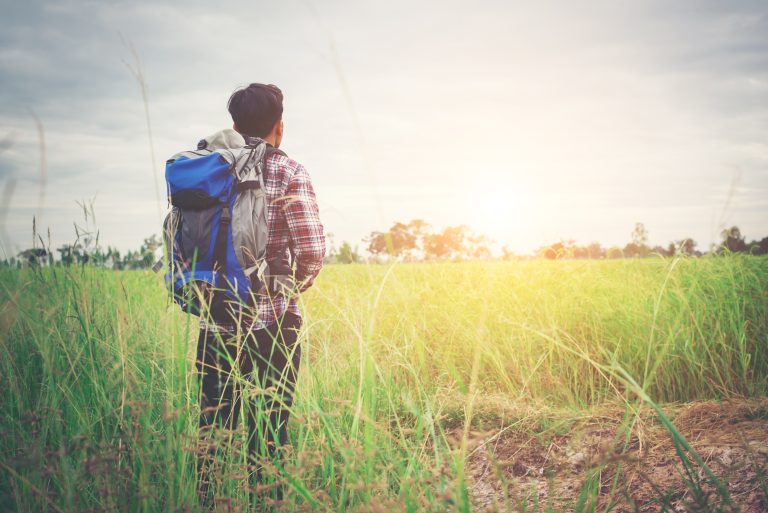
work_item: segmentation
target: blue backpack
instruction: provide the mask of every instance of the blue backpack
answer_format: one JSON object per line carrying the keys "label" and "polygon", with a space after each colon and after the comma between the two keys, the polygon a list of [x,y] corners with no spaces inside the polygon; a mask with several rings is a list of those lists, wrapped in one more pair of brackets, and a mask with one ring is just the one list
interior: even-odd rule
{"label": "blue backpack", "polygon": [[274,152],[286,155],[259,139],[249,139],[248,144],[235,130],[224,130],[200,141],[197,150],[178,153],[166,162],[166,179],[169,198],[172,208],[164,223],[164,236],[168,260],[166,284],[183,311],[197,315],[209,315],[215,321],[230,321],[244,311],[243,307],[255,305],[255,293],[266,293],[270,267],[265,257],[268,234],[265,183],[265,159]]}

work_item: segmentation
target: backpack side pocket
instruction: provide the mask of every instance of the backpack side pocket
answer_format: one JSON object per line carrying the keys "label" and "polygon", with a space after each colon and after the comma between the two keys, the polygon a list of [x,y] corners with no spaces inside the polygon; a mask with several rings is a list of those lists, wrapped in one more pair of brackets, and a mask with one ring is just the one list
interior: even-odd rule
{"label": "backpack side pocket", "polygon": [[259,288],[258,284],[263,280],[263,275],[266,269],[266,250],[268,235],[266,195],[258,180],[238,183],[234,188],[238,193],[233,203],[232,218],[232,241],[238,262],[255,290]]}

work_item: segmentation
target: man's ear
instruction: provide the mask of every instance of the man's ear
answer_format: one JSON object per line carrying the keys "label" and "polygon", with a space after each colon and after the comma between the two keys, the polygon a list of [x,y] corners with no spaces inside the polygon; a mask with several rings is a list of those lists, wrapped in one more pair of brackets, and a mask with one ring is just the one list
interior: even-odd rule
{"label": "man's ear", "polygon": [[284,125],[283,121],[281,118],[276,124],[275,128],[275,132],[278,138],[281,139],[283,135]]}
{"label": "man's ear", "polygon": [[239,130],[236,124],[236,123],[233,122],[232,129],[238,132],[239,134]]}

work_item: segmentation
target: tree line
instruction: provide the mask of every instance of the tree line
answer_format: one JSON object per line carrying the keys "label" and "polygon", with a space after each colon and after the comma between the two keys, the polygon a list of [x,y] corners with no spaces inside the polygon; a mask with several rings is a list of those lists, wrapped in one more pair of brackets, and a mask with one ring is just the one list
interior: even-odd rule
{"label": "tree line", "polygon": [[594,241],[584,245],[577,244],[573,239],[561,240],[540,247],[531,255],[517,255],[506,246],[495,254],[492,250],[493,241],[483,235],[474,233],[466,225],[450,226],[435,232],[428,223],[418,218],[407,223],[396,222],[386,231],[373,231],[364,239],[365,249],[371,257],[365,258],[356,247],[344,240],[338,248],[330,236],[328,260],[334,263],[349,263],[395,259],[406,261],[453,261],[499,259],[507,260],[536,257],[548,259],[594,259],[617,258],[642,258],[652,256],[672,257],[679,254],[695,257],[711,254],[715,255],[735,253],[745,253],[755,255],[768,255],[768,237],[748,242],[736,225],[721,231],[721,241],[705,251],[701,251],[693,238],[686,237],[671,241],[665,246],[648,246],[648,229],[641,223],[637,223],[630,234],[630,240],[625,245],[604,247],[601,243]]}
{"label": "tree line", "polygon": [[[328,253],[325,261],[329,263],[381,262],[396,259],[408,262],[430,261],[503,260],[530,258],[559,259],[587,259],[642,258],[652,256],[670,257],[681,254],[693,257],[738,253],[757,255],[768,255],[768,237],[748,242],[736,225],[721,231],[721,241],[705,251],[699,250],[697,242],[691,238],[683,238],[671,241],[665,246],[648,246],[648,231],[643,223],[637,223],[631,233],[629,242],[622,246],[605,247],[598,242],[581,245],[572,240],[562,240],[539,247],[532,255],[518,255],[505,246],[495,253],[492,249],[493,241],[463,225],[447,227],[441,230],[433,230],[430,224],[419,218],[406,223],[396,222],[386,231],[373,231],[363,240],[367,254],[362,254],[359,248],[344,240],[337,247],[333,234],[328,234]],[[43,245],[22,251],[15,256],[0,262],[2,267],[89,265],[120,270],[135,270],[151,268],[158,258],[164,242],[156,235],[145,238],[139,248],[122,253],[114,247],[101,248],[97,236],[81,236],[75,243],[62,245],[53,251]]]}
{"label": "tree line", "polygon": [[138,250],[130,250],[124,253],[111,246],[104,248],[98,245],[98,241],[87,237],[70,244],[65,244],[55,249],[55,252],[43,246],[31,248],[18,253],[15,257],[2,261],[2,265],[6,267],[47,266],[58,265],[62,266],[79,265],[88,265],[119,270],[137,270],[151,268],[158,258],[158,251],[164,244],[157,235],[146,237]]}

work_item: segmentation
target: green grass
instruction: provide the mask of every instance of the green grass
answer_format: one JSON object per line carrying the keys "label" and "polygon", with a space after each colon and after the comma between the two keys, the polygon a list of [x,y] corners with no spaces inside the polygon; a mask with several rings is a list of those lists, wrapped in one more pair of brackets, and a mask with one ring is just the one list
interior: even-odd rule
{"label": "green grass", "polygon": [[[292,446],[284,465],[268,466],[269,482],[281,481],[287,490],[285,511],[472,511],[465,466],[472,425],[512,423],[521,412],[561,408],[579,411],[601,403],[637,404],[768,394],[768,259],[733,255],[725,258],[585,261],[329,266],[304,298],[303,358],[291,427]],[[160,277],[148,272],[121,272],[75,267],[0,272],[0,503],[12,511],[197,511],[194,461],[197,441],[197,392],[193,361],[198,323],[168,303]],[[241,505],[246,495],[240,432],[222,442],[219,494]],[[681,468],[693,476],[703,463],[670,423],[670,432],[681,455]],[[589,478],[575,508],[589,511],[597,490]],[[449,439],[459,433],[458,445]]]}

